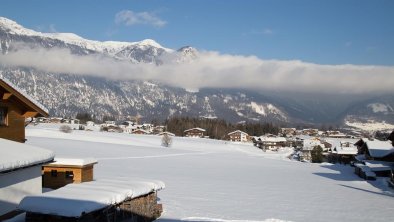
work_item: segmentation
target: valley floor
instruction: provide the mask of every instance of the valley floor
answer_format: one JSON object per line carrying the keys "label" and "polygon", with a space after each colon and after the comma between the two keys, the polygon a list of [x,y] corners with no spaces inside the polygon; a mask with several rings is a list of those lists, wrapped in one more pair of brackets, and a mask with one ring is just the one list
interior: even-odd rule
{"label": "valley floor", "polygon": [[166,183],[166,188],[158,193],[165,211],[159,221],[303,221],[388,221],[394,218],[394,190],[387,187],[385,180],[381,178],[376,181],[365,181],[357,177],[350,166],[326,164],[315,164],[290,161],[285,157],[292,151],[284,149],[278,153],[265,153],[249,144],[241,144],[207,139],[173,138],[173,146],[166,148],[161,146],[161,137],[112,133],[75,131],[69,134],[62,133],[56,127],[41,125],[27,127],[27,143],[55,151],[57,157],[66,157],[79,158],[94,157],[99,161],[95,168],[95,178],[125,177],[136,177],[161,180]]}

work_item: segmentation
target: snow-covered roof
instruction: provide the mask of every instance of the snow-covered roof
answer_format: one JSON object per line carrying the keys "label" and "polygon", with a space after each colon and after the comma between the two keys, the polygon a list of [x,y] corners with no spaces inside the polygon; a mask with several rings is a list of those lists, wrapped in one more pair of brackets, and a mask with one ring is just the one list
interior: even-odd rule
{"label": "snow-covered roof", "polygon": [[303,150],[311,150],[316,146],[322,146],[320,147],[325,148],[325,145],[323,144],[322,143],[319,139],[315,138],[311,139],[307,139],[303,140]]}
{"label": "snow-covered roof", "polygon": [[13,170],[30,166],[43,163],[46,163],[53,160],[55,155],[52,151],[29,145],[8,140],[0,138],[1,155],[0,156],[0,173],[3,172]]}
{"label": "snow-covered roof", "polygon": [[136,132],[142,132],[146,134],[149,134],[151,132],[141,129],[137,129],[133,132],[135,133]]}
{"label": "snow-covered roof", "polygon": [[165,134],[170,136],[174,136],[176,135],[170,132],[162,132],[157,135],[164,135]]}
{"label": "snow-covered roof", "polygon": [[1,75],[0,76],[0,81],[2,81],[10,87],[19,93],[20,95],[24,97],[36,106],[42,110],[47,113],[49,113],[48,109],[44,107],[44,106],[29,95],[26,92],[15,85],[7,79]]}
{"label": "snow-covered roof", "polygon": [[92,212],[101,209],[110,205],[118,204],[129,198],[134,198],[156,191],[166,188],[163,182],[155,180],[146,180],[126,178],[109,179],[109,178],[78,184],[70,184],[56,190],[38,195],[25,197],[19,204],[19,209],[24,211],[45,214],[55,215],[67,217],[80,217],[82,214]]}
{"label": "snow-covered roof", "polygon": [[204,132],[207,130],[200,128],[190,128],[192,129],[188,129],[183,132],[193,131],[191,130],[196,130]]}
{"label": "snow-covered roof", "polygon": [[285,142],[287,141],[286,138],[282,137],[262,137],[264,136],[260,137],[261,141],[264,142]]}
{"label": "snow-covered roof", "polygon": [[247,133],[240,130],[235,130],[237,131],[234,131],[227,134],[230,135],[235,133],[239,133],[249,135]]}
{"label": "snow-covered roof", "polygon": [[358,151],[357,147],[353,146],[345,147],[347,146],[337,146],[333,149],[332,153],[335,153],[344,155],[348,154],[346,155],[356,155]]}
{"label": "snow-covered roof", "polygon": [[378,161],[368,160],[364,160],[365,165],[369,167],[372,171],[388,171],[394,169],[394,164],[390,162]]}
{"label": "snow-covered roof", "polygon": [[366,146],[368,147],[369,153],[372,157],[384,157],[394,152],[394,148],[390,141],[384,141],[374,140],[372,141],[366,141]]}
{"label": "snow-covered roof", "polygon": [[66,158],[56,158],[55,157],[54,162],[49,163],[48,165],[55,165],[72,166],[84,166],[92,164],[96,164],[97,162],[97,160],[93,158],[76,159]]}

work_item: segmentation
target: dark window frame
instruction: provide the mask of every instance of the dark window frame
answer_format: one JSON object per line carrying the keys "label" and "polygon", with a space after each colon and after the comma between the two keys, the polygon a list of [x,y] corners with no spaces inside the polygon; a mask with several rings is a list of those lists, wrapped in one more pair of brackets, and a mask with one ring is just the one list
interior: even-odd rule
{"label": "dark window frame", "polygon": [[74,172],[72,171],[66,171],[65,174],[65,178],[68,179],[73,179],[74,177]]}
{"label": "dark window frame", "polygon": [[8,108],[3,106],[0,106],[0,126],[7,126],[8,124],[7,120],[8,114]]}
{"label": "dark window frame", "polygon": [[51,177],[57,177],[58,175],[58,174],[57,170],[51,170]]}

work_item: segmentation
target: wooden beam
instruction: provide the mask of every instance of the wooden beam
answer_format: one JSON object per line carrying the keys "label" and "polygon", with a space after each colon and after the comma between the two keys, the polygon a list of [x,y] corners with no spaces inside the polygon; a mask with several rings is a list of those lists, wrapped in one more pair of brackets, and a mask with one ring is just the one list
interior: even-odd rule
{"label": "wooden beam", "polygon": [[3,94],[3,98],[2,96],[3,100],[8,100],[12,95],[12,93],[6,92],[4,93]]}
{"label": "wooden beam", "polygon": [[23,117],[27,118],[30,117],[34,117],[39,113],[35,111],[27,111],[23,113]]}

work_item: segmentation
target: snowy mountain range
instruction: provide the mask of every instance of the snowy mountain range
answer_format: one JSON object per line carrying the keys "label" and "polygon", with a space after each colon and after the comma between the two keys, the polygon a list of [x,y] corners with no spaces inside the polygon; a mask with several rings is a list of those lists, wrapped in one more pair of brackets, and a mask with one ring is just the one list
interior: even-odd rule
{"label": "snowy mountain range", "polygon": [[[74,116],[78,113],[87,112],[98,116],[110,115],[122,120],[128,116],[142,115],[146,121],[154,119],[165,119],[174,115],[184,115],[197,117],[218,118],[223,118],[233,122],[240,121],[271,121],[289,124],[306,123],[342,123],[344,119],[361,120],[383,120],[394,123],[394,100],[392,95],[369,95],[347,96],[307,95],[290,93],[274,92],[258,93],[245,90],[233,89],[201,89],[197,92],[188,91],[182,88],[172,87],[159,82],[140,80],[116,80],[99,77],[76,75],[64,73],[42,71],[32,67],[8,66],[0,63],[0,75],[8,79],[19,87],[25,90],[48,108],[53,116]],[[85,39],[72,33],[43,33],[25,28],[10,19],[0,17],[0,41],[1,53],[6,56],[11,52],[18,51],[20,44],[31,47],[40,47],[46,49],[66,49],[75,55],[96,55],[121,61],[125,61],[135,64],[151,64],[159,66],[168,62],[185,63],[192,61],[200,55],[197,49],[187,46],[175,50],[163,47],[153,40],[149,39],[138,42],[120,42],[110,41],[102,42]]]}

